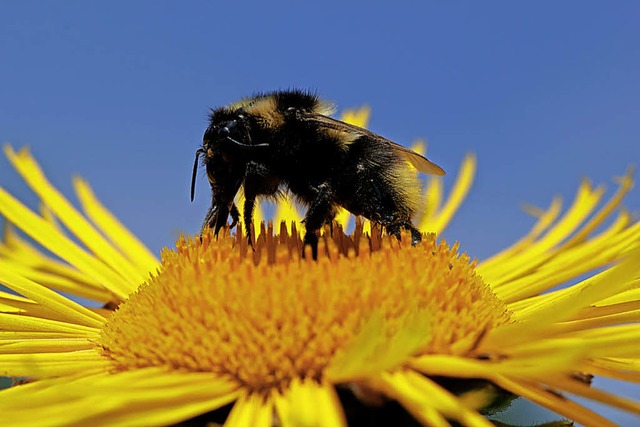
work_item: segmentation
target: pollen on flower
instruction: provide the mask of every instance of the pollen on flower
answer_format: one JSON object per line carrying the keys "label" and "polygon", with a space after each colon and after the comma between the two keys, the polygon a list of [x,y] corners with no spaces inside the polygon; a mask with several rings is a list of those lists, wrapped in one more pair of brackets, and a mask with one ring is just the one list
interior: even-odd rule
{"label": "pollen on flower", "polygon": [[[208,233],[200,238],[179,239],[174,250],[165,250],[162,255],[162,267],[157,275],[144,284],[112,315],[103,328],[99,345],[103,354],[113,362],[114,371],[153,366],[185,371],[211,372],[238,382],[248,390],[258,393],[285,388],[294,379],[321,379],[330,361],[349,346],[372,318],[382,319],[392,325],[412,310],[428,311],[430,322],[414,332],[424,335],[424,345],[417,353],[462,354],[473,355],[474,347],[487,330],[510,321],[505,306],[474,271],[475,263],[444,242],[437,243],[434,235],[426,235],[422,244],[412,248],[406,235],[401,243],[374,230],[370,238],[359,225],[351,236],[338,227],[330,234],[327,229],[320,244],[318,261],[301,258],[303,243],[294,225],[290,234],[282,224],[279,235],[263,225],[252,251],[244,236],[222,232],[217,239]],[[394,327],[384,330],[393,336]]]}

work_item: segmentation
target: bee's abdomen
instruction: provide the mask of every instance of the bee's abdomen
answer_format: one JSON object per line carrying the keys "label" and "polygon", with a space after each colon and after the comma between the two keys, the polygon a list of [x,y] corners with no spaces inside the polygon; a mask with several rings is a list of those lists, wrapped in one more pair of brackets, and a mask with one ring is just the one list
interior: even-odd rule
{"label": "bee's abdomen", "polygon": [[336,185],[338,202],[354,214],[362,215],[371,220],[385,222],[395,219],[410,220],[418,207],[420,191],[419,181],[417,175],[404,160],[399,157],[392,149],[382,144],[362,141],[354,143],[350,148],[350,159],[345,164],[344,170],[340,174],[340,178]]}

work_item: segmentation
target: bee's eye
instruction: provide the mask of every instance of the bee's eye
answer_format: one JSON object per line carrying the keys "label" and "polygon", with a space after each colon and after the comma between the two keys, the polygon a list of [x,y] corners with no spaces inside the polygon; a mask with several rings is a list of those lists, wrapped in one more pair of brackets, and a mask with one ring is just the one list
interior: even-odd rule
{"label": "bee's eye", "polygon": [[221,137],[226,137],[236,130],[237,126],[237,120],[233,120],[226,123],[221,125],[221,126],[218,130],[218,135]]}
{"label": "bee's eye", "polygon": [[299,113],[303,112],[305,110],[298,108],[294,107],[290,107],[286,109],[284,114],[287,116],[292,117],[297,117]]}

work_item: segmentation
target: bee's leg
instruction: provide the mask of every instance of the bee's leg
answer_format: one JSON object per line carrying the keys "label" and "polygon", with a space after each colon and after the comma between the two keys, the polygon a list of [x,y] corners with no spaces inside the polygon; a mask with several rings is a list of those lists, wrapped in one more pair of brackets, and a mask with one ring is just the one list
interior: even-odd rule
{"label": "bee's leg", "polygon": [[243,219],[244,223],[245,231],[247,235],[247,240],[249,247],[253,248],[253,242],[251,236],[251,231],[253,223],[253,215],[255,204],[255,194],[245,195],[245,196],[246,198],[244,204],[243,214],[244,218]]}
{"label": "bee's leg", "polygon": [[401,241],[401,231],[405,224],[405,222],[401,220],[393,213],[389,213],[385,215],[381,215],[381,218],[378,219],[379,223],[383,226],[386,231],[387,235],[392,235],[396,237],[398,241]]}
{"label": "bee's leg", "polygon": [[317,261],[318,251],[318,233],[320,229],[327,221],[332,219],[335,209],[332,202],[332,193],[329,184],[325,183],[320,185],[316,188],[317,193],[308,210],[304,219],[306,230],[303,242],[304,242],[303,250],[302,254],[304,258],[304,251],[307,245],[311,246],[313,259]]}
{"label": "bee's leg", "polygon": [[411,234],[412,238],[412,246],[415,246],[421,243],[422,239],[422,235],[420,231],[410,222],[406,222],[404,225],[405,229],[409,230]]}
{"label": "bee's leg", "polygon": [[214,225],[217,217],[218,209],[216,205],[212,203],[212,205],[208,210],[203,222],[201,230],[203,231],[207,228],[213,228]]}
{"label": "bee's leg", "polygon": [[396,237],[398,241],[401,241],[401,225],[397,223],[391,223],[389,224],[382,224],[384,225],[387,232],[387,234],[392,235]]}
{"label": "bee's leg", "polygon": [[317,231],[312,231],[308,230],[305,232],[302,256],[305,259],[305,249],[307,245],[311,247],[312,255],[312,260],[317,260],[318,254],[318,238]]}
{"label": "bee's leg", "polygon": [[395,219],[385,223],[383,220],[383,224],[386,230],[389,235],[394,235],[400,242],[401,238],[401,229],[403,228],[410,231],[412,237],[411,242],[412,246],[416,246],[418,244],[422,242],[422,236],[419,230],[409,221],[399,221]]}
{"label": "bee's leg", "polygon": [[239,220],[239,212],[235,203],[233,203],[231,208],[230,213],[232,219],[232,223],[230,224],[229,228],[232,228],[236,226]]}

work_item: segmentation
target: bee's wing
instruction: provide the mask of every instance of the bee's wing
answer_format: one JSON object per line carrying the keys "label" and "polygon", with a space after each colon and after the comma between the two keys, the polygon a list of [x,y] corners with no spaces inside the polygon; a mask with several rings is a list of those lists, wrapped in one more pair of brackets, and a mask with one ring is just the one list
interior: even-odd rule
{"label": "bee's wing", "polygon": [[399,154],[404,159],[412,164],[415,168],[424,173],[437,175],[440,176],[445,175],[445,171],[439,166],[429,160],[425,157],[415,152],[392,141],[363,128],[343,122],[321,114],[313,113],[304,113],[302,116],[303,120],[314,122],[321,127],[337,130],[342,132],[364,136],[373,140],[387,144]]}

